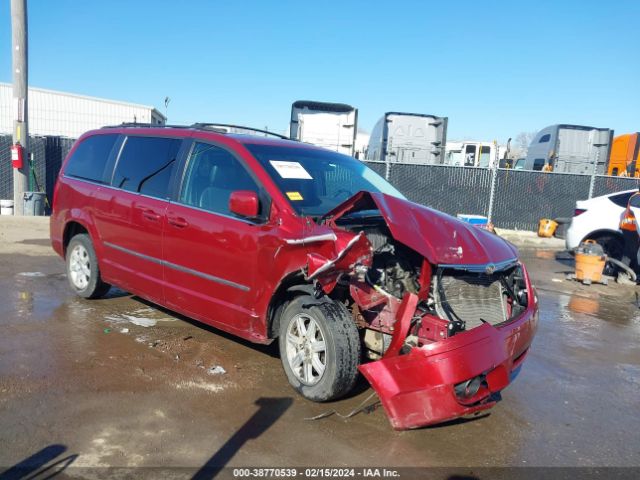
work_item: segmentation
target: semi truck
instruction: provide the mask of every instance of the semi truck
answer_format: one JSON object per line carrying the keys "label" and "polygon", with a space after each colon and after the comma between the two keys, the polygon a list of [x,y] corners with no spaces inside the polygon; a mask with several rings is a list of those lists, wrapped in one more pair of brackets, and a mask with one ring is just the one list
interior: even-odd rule
{"label": "semi truck", "polygon": [[506,153],[506,147],[493,142],[467,141],[462,142],[447,142],[446,147],[445,164],[455,166],[480,167],[494,167],[500,159],[504,157]]}
{"label": "semi truck", "polygon": [[608,159],[613,138],[613,130],[606,128],[599,128],[587,126],[562,124],[547,126],[537,133],[530,144],[524,164],[524,170],[552,171],[568,173],[597,174],[605,174]]}
{"label": "semi truck", "polygon": [[357,126],[357,109],[347,104],[300,100],[292,103],[290,125],[290,138],[319,146],[351,156],[354,155]]}
{"label": "semi truck", "polygon": [[380,161],[392,163],[439,164],[444,163],[444,152],[448,118],[434,115],[397,112],[386,112],[375,125],[371,133],[366,155],[366,161]]}
{"label": "semi truck", "polygon": [[617,136],[613,140],[607,174],[611,176],[617,176],[640,177],[640,143],[639,139],[640,133],[636,132]]}

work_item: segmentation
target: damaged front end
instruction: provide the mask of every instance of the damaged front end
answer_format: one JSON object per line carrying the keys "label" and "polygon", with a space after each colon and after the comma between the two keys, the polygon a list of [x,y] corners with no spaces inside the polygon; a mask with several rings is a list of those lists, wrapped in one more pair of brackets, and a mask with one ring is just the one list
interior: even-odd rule
{"label": "damaged front end", "polygon": [[358,368],[377,392],[394,429],[406,429],[439,423],[490,408],[499,400],[501,391],[515,378],[526,356],[537,327],[537,299],[525,268],[517,259],[517,252],[512,245],[492,234],[460,222],[449,216],[404,200],[382,194],[360,192],[326,216],[321,223],[333,231],[336,237],[331,251],[317,251],[308,255],[307,278],[315,282],[317,290],[349,306],[359,330],[367,361]]}

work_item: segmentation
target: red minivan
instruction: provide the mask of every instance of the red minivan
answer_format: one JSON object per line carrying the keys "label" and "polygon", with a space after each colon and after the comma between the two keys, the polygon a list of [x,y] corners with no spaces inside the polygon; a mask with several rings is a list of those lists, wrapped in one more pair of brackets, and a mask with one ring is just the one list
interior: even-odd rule
{"label": "red minivan", "polygon": [[70,287],[83,298],[100,298],[113,284],[136,295],[256,343],[279,342],[281,360],[289,383],[303,396],[314,401],[330,401],[350,392],[360,371],[377,392],[394,428],[405,429],[437,423],[489,408],[499,400],[501,392],[518,373],[537,328],[537,297],[515,247],[497,236],[410,201],[368,167],[356,159],[299,142],[250,134],[230,134],[200,123],[191,127],[146,127],[134,124],[86,132],[76,143],[63,164],[55,190],[51,223],[52,246],[65,260]]}

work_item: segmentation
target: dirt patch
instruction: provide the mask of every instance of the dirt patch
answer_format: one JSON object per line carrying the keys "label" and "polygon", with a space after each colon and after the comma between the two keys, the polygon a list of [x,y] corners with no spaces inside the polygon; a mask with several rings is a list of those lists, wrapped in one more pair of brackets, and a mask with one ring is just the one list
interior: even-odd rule
{"label": "dirt patch", "polygon": [[49,217],[24,217],[0,216],[0,253],[19,253],[23,255],[48,255],[53,253],[49,239]]}

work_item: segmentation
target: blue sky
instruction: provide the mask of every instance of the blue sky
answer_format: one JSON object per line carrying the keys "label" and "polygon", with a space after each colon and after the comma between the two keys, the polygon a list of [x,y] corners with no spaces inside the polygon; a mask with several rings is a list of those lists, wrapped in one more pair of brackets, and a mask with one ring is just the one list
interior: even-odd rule
{"label": "blue sky", "polygon": [[[169,122],[216,121],[285,130],[292,102],[299,99],[344,102],[359,108],[359,127],[369,131],[384,111],[405,111],[449,116],[449,139],[505,140],[523,131],[534,131],[553,123],[574,123],[613,128],[620,133],[640,130],[640,97],[638,93],[640,30],[640,1],[409,1],[183,1],[111,1],[29,0],[30,85],[39,87],[153,105],[164,111],[163,98],[170,96]],[[0,81],[11,82],[10,1],[0,4]]]}

